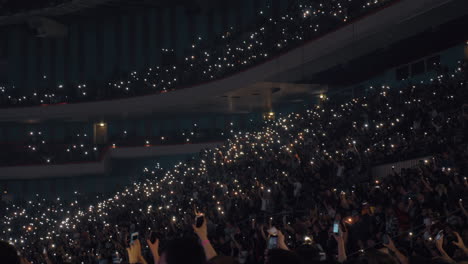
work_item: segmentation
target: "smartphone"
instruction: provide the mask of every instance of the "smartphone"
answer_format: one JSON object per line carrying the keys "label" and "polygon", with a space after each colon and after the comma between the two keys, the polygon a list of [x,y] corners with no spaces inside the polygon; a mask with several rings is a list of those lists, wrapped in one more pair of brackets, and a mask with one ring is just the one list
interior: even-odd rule
{"label": "smartphone", "polygon": [[139,239],[139,233],[137,232],[135,232],[131,234],[130,241],[131,244],[135,241]]}
{"label": "smartphone", "polygon": [[435,238],[437,240],[441,239],[443,235],[443,230],[442,230],[440,231],[439,231]]}
{"label": "smartphone", "polygon": [[47,251],[45,247],[43,249],[43,253],[44,255],[47,254]]}
{"label": "smartphone", "polygon": [[151,244],[152,243],[156,243],[154,242],[158,239],[157,238],[156,232],[151,232],[150,237]]}
{"label": "smartphone", "polygon": [[339,221],[335,220],[333,226],[333,233],[336,235],[340,234],[339,233]]}
{"label": "smartphone", "polygon": [[204,221],[204,216],[200,215],[201,216],[197,216],[196,219],[196,227],[199,228],[203,225]]}
{"label": "smartphone", "polygon": [[271,236],[268,241],[268,243],[267,248],[270,249],[274,249],[278,247],[278,237],[276,236]]}

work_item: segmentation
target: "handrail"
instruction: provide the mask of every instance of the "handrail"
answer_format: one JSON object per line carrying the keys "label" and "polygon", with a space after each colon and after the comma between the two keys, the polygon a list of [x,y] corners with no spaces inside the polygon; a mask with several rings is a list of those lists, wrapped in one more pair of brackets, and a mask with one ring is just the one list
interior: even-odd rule
{"label": "handrail", "polygon": [[[112,143],[103,145],[86,143],[74,143],[46,144],[46,150],[41,150],[41,153],[32,152],[37,156],[33,156],[38,160],[42,157],[46,157],[49,152],[52,159],[51,163],[44,162],[33,162],[29,161],[25,163],[20,162],[12,164],[9,163],[3,164],[0,159],[0,167],[40,166],[74,164],[78,164],[98,162],[102,161],[111,149],[133,148],[146,147],[156,147],[175,146],[199,144],[206,144],[214,142],[221,142],[225,137],[215,137],[192,138],[189,142],[183,140],[179,141],[169,140],[161,144],[161,139],[155,143],[156,138],[145,138],[146,140],[141,139],[142,144],[134,143],[139,140],[125,141],[116,141]],[[4,151],[8,151],[8,156],[12,155],[11,150],[21,150],[26,151],[27,145],[41,148],[41,144],[10,144],[0,144],[0,148]],[[75,150],[87,151],[89,154],[68,160],[63,161],[55,158],[68,154],[76,156]],[[26,158],[27,153],[21,153],[22,157]],[[147,139],[151,144],[144,144]],[[65,151],[68,148],[70,152]],[[82,144],[84,148],[80,148]],[[73,146],[78,146],[75,148],[71,147]]]}
{"label": "handrail", "polygon": [[60,177],[67,177],[82,176],[92,174],[101,174],[106,173],[110,168],[112,158],[113,159],[135,158],[161,156],[167,156],[196,153],[203,149],[215,147],[222,144],[221,140],[220,141],[209,142],[194,144],[182,144],[166,146],[150,146],[128,147],[115,148],[109,147],[103,152],[98,161],[69,163],[63,164],[49,164],[13,166],[5,167],[0,167],[0,180],[17,180]]}

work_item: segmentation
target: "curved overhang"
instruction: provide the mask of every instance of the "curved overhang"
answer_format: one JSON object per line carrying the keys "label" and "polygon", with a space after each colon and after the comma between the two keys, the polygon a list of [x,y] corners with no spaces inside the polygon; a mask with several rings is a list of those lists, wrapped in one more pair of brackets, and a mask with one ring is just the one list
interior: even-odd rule
{"label": "curved overhang", "polygon": [[44,8],[28,11],[6,16],[0,16],[0,25],[7,25],[24,23],[28,21],[32,17],[53,17],[57,16],[66,15],[84,9],[88,8],[92,8],[112,1],[113,0],[74,0],[55,6]]}
{"label": "curved overhang", "polygon": [[51,178],[62,178],[80,176],[104,174],[110,171],[112,159],[139,158],[161,156],[168,156],[184,154],[194,154],[203,149],[210,148],[214,148],[222,144],[222,142],[208,142],[210,143],[188,144],[161,146],[128,147],[108,148],[101,157],[99,161],[93,162],[82,162],[51,165],[47,164],[39,165],[28,165],[4,167],[0,167],[0,180],[25,180]]}
{"label": "curved overhang", "polygon": [[[306,64],[321,68],[330,67],[338,58],[332,54],[342,54],[344,50],[348,56],[342,60],[360,56],[364,52],[373,50],[381,47],[383,38],[379,38],[379,42],[371,43],[366,42],[371,36],[382,35],[389,43],[397,39],[393,37],[388,37],[388,34],[399,34],[394,29],[405,25],[410,30],[423,30],[420,22],[416,22],[417,18],[431,11],[436,13],[439,8],[445,7],[451,9],[449,16],[456,17],[468,13],[468,8],[465,0],[400,0],[389,6],[316,39],[307,42],[299,47],[246,70],[225,78],[207,83],[163,93],[122,99],[71,104],[48,105],[40,106],[0,109],[0,121],[16,121],[20,122],[53,119],[80,118],[87,118],[109,116],[123,116],[138,115],[170,111],[170,109],[190,109],[190,106],[202,105],[214,97],[218,98],[238,89],[255,86],[256,83],[271,80],[277,81],[286,80],[291,83],[299,78],[297,69]],[[425,28],[438,24],[439,20],[424,21]],[[359,50],[347,50],[353,46],[359,46]],[[440,17],[441,21],[447,19],[444,12],[444,18]],[[421,26],[415,28],[416,24]]]}

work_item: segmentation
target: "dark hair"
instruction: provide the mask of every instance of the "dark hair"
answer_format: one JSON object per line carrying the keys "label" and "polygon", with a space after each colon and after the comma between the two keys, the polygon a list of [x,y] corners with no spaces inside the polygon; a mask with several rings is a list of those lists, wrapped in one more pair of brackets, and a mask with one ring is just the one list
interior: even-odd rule
{"label": "dark hair", "polygon": [[272,249],[270,250],[269,250],[266,257],[265,264],[281,264],[285,263],[292,264],[301,264],[301,261],[299,257],[294,253],[293,252],[281,249]]}
{"label": "dark hair", "polygon": [[222,256],[216,256],[208,261],[208,264],[235,264],[237,263],[232,257]]}
{"label": "dark hair", "polygon": [[4,241],[0,241],[0,256],[2,263],[15,264],[20,264],[20,259],[16,250],[13,246]]}
{"label": "dark hair", "polygon": [[183,264],[187,263],[198,264],[206,264],[206,257],[203,249],[196,239],[190,238],[183,238],[181,239],[177,239],[169,242],[163,253],[166,258],[166,262],[169,264]]}
{"label": "dark hair", "polygon": [[365,255],[359,258],[355,263],[358,264],[396,264],[399,263],[389,255],[379,251],[375,249],[371,249],[366,251]]}
{"label": "dark hair", "polygon": [[303,264],[308,263],[313,263],[320,262],[320,251],[317,247],[310,245],[302,245],[297,248],[296,248],[295,252]]}

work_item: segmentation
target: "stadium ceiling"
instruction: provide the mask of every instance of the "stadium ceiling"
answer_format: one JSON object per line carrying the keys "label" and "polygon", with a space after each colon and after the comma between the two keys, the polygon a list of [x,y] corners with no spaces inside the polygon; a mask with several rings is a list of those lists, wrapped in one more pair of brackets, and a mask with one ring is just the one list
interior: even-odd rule
{"label": "stadium ceiling", "polygon": [[108,4],[113,5],[111,4],[120,6],[124,5],[128,6],[145,7],[152,6],[157,7],[164,6],[185,5],[189,6],[193,5],[197,5],[205,7],[206,6],[213,6],[218,5],[219,1],[213,0],[174,0],[170,1],[164,0],[113,0]]}
{"label": "stadium ceiling", "polygon": [[28,11],[6,16],[0,16],[0,26],[26,23],[31,17],[46,17],[59,21],[71,19],[78,17],[104,16],[107,14],[116,14],[116,12],[122,12],[142,10],[149,8],[162,8],[174,6],[185,6],[187,13],[206,13],[215,8],[226,7],[227,3],[223,3],[223,1],[211,0],[173,0],[169,1],[165,0],[74,0],[52,7]]}
{"label": "stadium ceiling", "polygon": [[194,14],[207,13],[211,10],[221,8],[225,8],[232,5],[234,3],[216,0],[173,0],[169,1],[165,0],[110,0],[98,6],[93,10],[86,10],[86,12],[79,12],[83,16],[97,14],[105,14],[109,12],[116,12],[126,10],[141,10],[149,8],[164,8],[176,6],[181,6],[186,8],[186,12]]}

